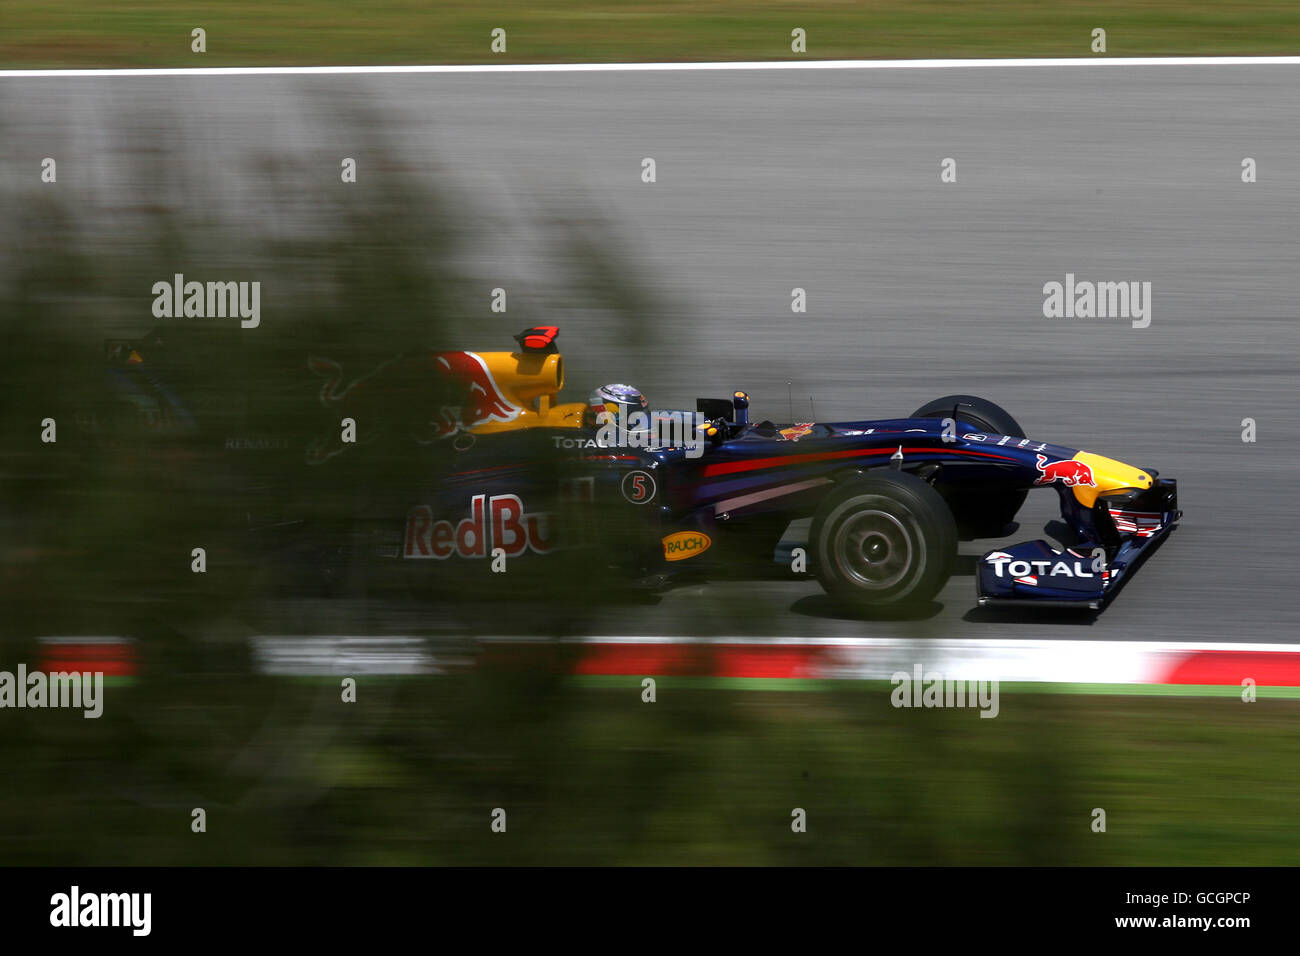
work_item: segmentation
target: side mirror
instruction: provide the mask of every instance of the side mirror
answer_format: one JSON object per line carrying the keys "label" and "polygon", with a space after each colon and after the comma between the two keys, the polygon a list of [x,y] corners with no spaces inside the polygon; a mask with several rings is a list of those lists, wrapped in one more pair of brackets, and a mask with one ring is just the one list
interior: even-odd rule
{"label": "side mirror", "polygon": [[733,413],[733,421],[737,424],[748,424],[748,417],[749,397],[747,393],[743,391],[738,390],[734,392],[732,401]]}

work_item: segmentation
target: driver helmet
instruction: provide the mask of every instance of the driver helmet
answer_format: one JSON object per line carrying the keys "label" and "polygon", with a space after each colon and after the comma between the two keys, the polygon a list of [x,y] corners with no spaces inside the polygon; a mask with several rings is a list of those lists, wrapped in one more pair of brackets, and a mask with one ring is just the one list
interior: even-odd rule
{"label": "driver helmet", "polygon": [[588,401],[590,423],[597,425],[602,423],[601,415],[608,414],[616,421],[626,421],[630,413],[638,411],[645,412],[648,408],[648,403],[644,395],[636,388],[623,384],[607,384],[593,390]]}

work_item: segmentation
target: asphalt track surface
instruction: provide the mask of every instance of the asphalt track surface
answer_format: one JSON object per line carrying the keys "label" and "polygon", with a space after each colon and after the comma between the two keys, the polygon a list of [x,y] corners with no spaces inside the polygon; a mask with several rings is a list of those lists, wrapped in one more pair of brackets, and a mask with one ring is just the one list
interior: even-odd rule
{"label": "asphalt track surface", "polygon": [[[298,152],[314,158],[362,154],[355,116],[366,115],[404,165],[426,171],[478,223],[480,238],[464,252],[466,267],[485,278],[481,334],[451,346],[504,347],[519,320],[487,313],[487,288],[508,285],[513,301],[533,296],[568,305],[562,332],[572,396],[602,381],[633,381],[663,408],[746,387],[758,416],[789,420],[788,380],[796,419],[809,418],[810,396],[822,421],[905,415],[928,399],[957,391],[982,395],[1007,407],[1035,438],[1092,450],[1178,477],[1185,521],[1101,616],[976,610],[968,566],[918,621],[860,620],[835,612],[811,580],[692,584],[593,624],[597,633],[1082,638],[1105,640],[1294,641],[1300,619],[1297,603],[1297,299],[1300,289],[1300,66],[1177,67],[563,74],[0,80],[7,177],[59,155],[61,182],[76,175],[104,193],[136,174],[129,151],[114,146],[114,124],[133,115],[136,150],[165,141],[203,158],[195,196],[220,197],[230,215],[250,214],[258,195],[232,173],[249,153]],[[563,285],[547,223],[591,223],[619,252],[654,311],[640,347],[630,349],[602,306]],[[1044,319],[1042,286],[1071,272],[1081,279],[1151,281],[1155,294],[1150,328],[1134,329],[1126,319]],[[268,616],[303,630],[407,632],[428,621],[419,610],[353,602]],[[1054,494],[1032,494],[1014,541],[1032,539],[1055,513]],[[792,288],[807,289],[808,313],[791,313]],[[940,183],[940,161],[957,159],[957,183]],[[1241,182],[1242,157],[1258,162],[1258,183]],[[642,158],[656,159],[657,183],[640,182]],[[1258,442],[1243,444],[1241,420],[1256,419]],[[739,596],[752,614],[741,622],[725,610]],[[964,545],[974,555],[994,543]]]}

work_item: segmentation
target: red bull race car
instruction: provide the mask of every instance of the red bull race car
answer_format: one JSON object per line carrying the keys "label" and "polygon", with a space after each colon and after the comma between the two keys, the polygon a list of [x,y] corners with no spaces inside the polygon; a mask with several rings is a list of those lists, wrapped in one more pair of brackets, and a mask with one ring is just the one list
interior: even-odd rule
{"label": "red bull race car", "polygon": [[[1065,531],[1062,548],[1040,539],[991,550],[979,560],[976,576],[978,604],[1013,602],[1095,609],[1102,607],[1180,519],[1175,480],[1100,455],[1027,437],[1013,417],[993,402],[969,395],[945,395],[900,418],[835,423],[751,421],[748,396],[739,390],[727,399],[700,399],[695,410],[651,410],[635,388],[606,385],[585,402],[560,402],[565,373],[553,327],[527,329],[509,352],[431,352],[402,358],[342,390],[329,364],[316,366],[328,379],[321,400],[385,391],[384,380],[402,378],[397,371],[439,375],[456,383],[460,402],[431,409],[416,440],[439,451],[439,465],[405,510],[400,539],[387,552],[405,565],[437,576],[460,564],[501,571],[518,559],[535,560],[570,546],[592,546],[592,529],[568,534],[556,516],[587,508],[600,513],[598,560],[645,582],[666,582],[687,571],[708,573],[746,556],[770,562],[792,523],[811,518],[806,539],[783,552],[795,567],[804,562],[830,595],[861,610],[883,609],[931,601],[953,573],[959,540],[1002,536],[1032,489],[1055,490]],[[323,463],[343,447],[318,447],[308,458]]]}
{"label": "red bull race car", "polygon": [[[375,559],[379,580],[400,579],[443,592],[468,580],[516,583],[536,574],[575,573],[553,557],[578,554],[580,572],[647,588],[735,571],[747,562],[785,561],[792,572],[812,573],[835,599],[864,611],[930,602],[953,574],[960,540],[1006,537],[1029,491],[1055,490],[1060,504],[1059,546],[1042,539],[990,549],[976,564],[977,600],[1100,609],[1180,520],[1175,480],[1103,456],[1028,437],[1012,415],[990,401],[964,394],[940,397],[902,418],[825,423],[752,420],[748,395],[698,400],[693,410],[653,410],[637,390],[620,384],[598,387],[585,401],[561,402],[565,373],[554,326],[521,332],[513,350],[494,352],[420,350],[403,353],[352,379],[337,361],[312,357],[317,411],[334,424],[315,438],[284,436],[221,439],[230,473],[250,491],[227,495],[254,534],[294,534],[293,544],[256,544],[257,553],[282,555],[297,547],[313,588],[342,551]],[[110,344],[109,385],[160,432],[202,436],[202,408],[170,381],[166,352],[152,339]],[[309,516],[323,502],[335,505],[327,520]]]}

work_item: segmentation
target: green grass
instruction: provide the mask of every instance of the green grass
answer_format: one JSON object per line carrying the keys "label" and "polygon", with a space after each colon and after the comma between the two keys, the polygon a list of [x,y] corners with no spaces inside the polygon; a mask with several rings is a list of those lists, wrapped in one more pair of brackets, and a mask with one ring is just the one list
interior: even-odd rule
{"label": "green grass", "polygon": [[[584,0],[458,4],[437,0],[381,0],[363,5],[346,0],[235,0],[177,5],[163,0],[125,0],[109,4],[61,0],[22,4],[7,2],[0,39],[0,65],[11,68],[186,66],[673,61],[952,57],[1091,56],[1091,31],[1099,26],[1107,31],[1107,56],[1290,54],[1300,52],[1300,10],[1292,0],[1259,0],[1234,4],[1195,0],[1114,0],[1092,3],[1027,0],[820,0],[814,3],[731,2],[714,0],[621,3]],[[507,52],[490,53],[490,31],[498,26],[507,30]],[[792,54],[789,35],[796,26],[807,31],[807,53]],[[190,33],[197,26],[207,31],[207,53],[192,54]]]}
{"label": "green grass", "polygon": [[[599,690],[539,674],[481,674],[403,681],[360,679],[357,703],[341,704],[337,687],[260,678],[147,681],[110,695],[100,721],[69,714],[23,712],[0,745],[9,786],[0,808],[0,864],[367,864],[1294,865],[1300,862],[1300,775],[1293,732],[1300,708],[1294,701],[1006,694],[997,719],[980,719],[974,710],[897,710],[884,687],[873,693],[844,681],[815,693],[720,691],[660,684],[657,703],[642,703],[639,680]],[[208,833],[189,832],[190,809],[201,805],[208,813]],[[507,811],[507,833],[490,832],[490,813],[499,806]],[[792,809],[807,811],[807,833],[790,831]],[[1097,807],[1108,814],[1105,834],[1090,828]]]}

